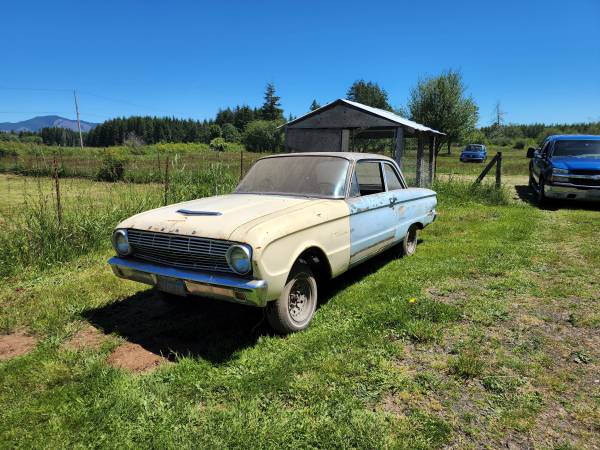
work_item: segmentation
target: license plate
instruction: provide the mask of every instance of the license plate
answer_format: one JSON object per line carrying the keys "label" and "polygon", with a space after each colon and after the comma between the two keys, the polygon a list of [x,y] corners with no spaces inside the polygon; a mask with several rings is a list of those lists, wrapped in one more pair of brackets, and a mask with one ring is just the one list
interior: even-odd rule
{"label": "license plate", "polygon": [[157,286],[159,290],[168,293],[180,296],[185,296],[187,295],[184,283],[182,280],[174,278],[158,276],[157,279]]}

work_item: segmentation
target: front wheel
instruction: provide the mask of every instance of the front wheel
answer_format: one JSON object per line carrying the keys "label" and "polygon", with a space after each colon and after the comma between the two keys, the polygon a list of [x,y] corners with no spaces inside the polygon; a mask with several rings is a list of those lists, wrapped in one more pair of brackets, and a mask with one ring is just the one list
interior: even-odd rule
{"label": "front wheel", "polygon": [[402,256],[411,256],[416,252],[418,236],[418,227],[415,223],[409,227],[409,228],[402,242],[401,246]]}
{"label": "front wheel", "polygon": [[302,262],[297,262],[293,267],[288,278],[288,280],[282,292],[277,300],[270,302],[267,306],[267,318],[269,323],[274,330],[282,334],[287,334],[303,330],[307,328],[313,318],[317,303],[317,283],[312,271],[308,265]]}
{"label": "front wheel", "polygon": [[537,200],[538,206],[542,207],[547,206],[548,202],[548,198],[546,197],[545,190],[545,183],[544,179],[540,177],[539,179],[537,193]]}

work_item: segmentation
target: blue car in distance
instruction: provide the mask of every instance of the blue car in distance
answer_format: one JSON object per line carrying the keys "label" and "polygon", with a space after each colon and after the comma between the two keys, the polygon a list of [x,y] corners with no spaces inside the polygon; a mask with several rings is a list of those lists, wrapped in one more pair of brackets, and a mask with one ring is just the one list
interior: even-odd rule
{"label": "blue car in distance", "polygon": [[537,195],[538,203],[542,205],[552,199],[600,200],[600,135],[554,135],[548,137],[539,149],[529,148],[526,156],[531,159],[529,167],[529,186]]}
{"label": "blue car in distance", "polygon": [[460,161],[463,162],[473,161],[478,162],[484,162],[487,158],[487,150],[485,145],[479,144],[468,144],[463,150],[460,155]]}

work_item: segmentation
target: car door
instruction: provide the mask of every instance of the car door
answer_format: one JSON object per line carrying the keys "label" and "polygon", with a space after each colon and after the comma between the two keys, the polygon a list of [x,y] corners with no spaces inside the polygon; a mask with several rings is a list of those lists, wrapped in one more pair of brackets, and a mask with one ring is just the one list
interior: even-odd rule
{"label": "car door", "polygon": [[547,158],[550,150],[551,144],[551,140],[546,140],[542,145],[539,152],[536,153],[532,161],[532,174],[535,181],[539,184],[540,175],[544,173],[545,167],[547,162]]}
{"label": "car door", "polygon": [[363,160],[356,162],[352,176],[349,197],[347,201],[350,212],[350,221],[351,243],[350,265],[353,265],[379,252],[383,249],[392,245],[396,242],[398,223],[394,210],[394,202],[390,192],[386,190],[386,186],[384,174],[384,163],[379,160]]}

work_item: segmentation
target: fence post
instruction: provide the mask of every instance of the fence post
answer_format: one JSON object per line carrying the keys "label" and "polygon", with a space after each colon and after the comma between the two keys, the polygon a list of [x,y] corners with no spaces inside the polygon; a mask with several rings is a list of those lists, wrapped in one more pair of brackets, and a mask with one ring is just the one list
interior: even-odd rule
{"label": "fence post", "polygon": [[169,180],[169,156],[167,155],[165,159],[165,163],[166,163],[165,167],[164,188],[164,204],[167,205],[168,203]]}
{"label": "fence post", "polygon": [[501,185],[501,172],[502,156],[502,152],[498,152],[497,156],[496,171],[496,188],[500,189]]}
{"label": "fence post", "polygon": [[55,189],[56,198],[57,216],[58,224],[60,228],[62,225],[62,211],[61,204],[60,187],[57,158],[55,153],[53,160],[53,174]]}

